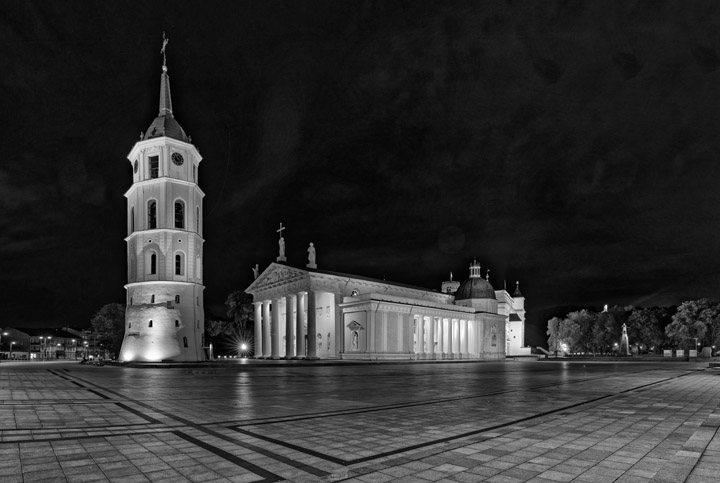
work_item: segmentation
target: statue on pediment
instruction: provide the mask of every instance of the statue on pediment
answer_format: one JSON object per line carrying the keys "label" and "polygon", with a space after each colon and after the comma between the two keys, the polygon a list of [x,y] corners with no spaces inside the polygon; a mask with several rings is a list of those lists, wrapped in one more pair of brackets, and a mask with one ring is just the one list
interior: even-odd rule
{"label": "statue on pediment", "polygon": [[307,267],[310,268],[315,269],[317,268],[316,261],[316,250],[313,243],[311,242],[310,242],[308,250],[307,249],[308,255],[308,262]]}

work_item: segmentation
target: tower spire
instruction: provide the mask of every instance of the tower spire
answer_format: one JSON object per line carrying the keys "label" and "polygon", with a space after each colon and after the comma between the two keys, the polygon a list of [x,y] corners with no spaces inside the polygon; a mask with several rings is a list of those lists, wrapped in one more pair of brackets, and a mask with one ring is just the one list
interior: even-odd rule
{"label": "tower spire", "polygon": [[144,140],[165,136],[185,142],[191,142],[189,137],[174,118],[171,96],[170,84],[167,66],[166,52],[169,40],[163,31],[163,39],[161,51],[160,51],[163,56],[159,103],[159,113],[145,133]]}

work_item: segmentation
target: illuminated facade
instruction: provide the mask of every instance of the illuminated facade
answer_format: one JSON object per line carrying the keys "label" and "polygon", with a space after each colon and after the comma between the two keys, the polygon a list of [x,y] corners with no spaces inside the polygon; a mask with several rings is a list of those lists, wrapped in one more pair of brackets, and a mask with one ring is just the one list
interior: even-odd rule
{"label": "illuminated facade", "polygon": [[159,114],[128,155],[133,171],[133,184],[126,193],[128,214],[127,225],[127,259],[128,273],[125,334],[119,359],[123,361],[205,361],[204,345],[202,205],[204,194],[198,185],[198,169],[202,157],[173,115],[167,64],[163,63],[160,90]]}
{"label": "illuminated facade", "polygon": [[524,326],[524,298],[518,291],[512,296],[504,290],[495,291],[487,280],[480,277],[480,266],[474,262],[470,267],[470,277],[463,282],[444,282],[441,292],[380,280],[314,269],[300,269],[273,262],[245,291],[254,296],[255,358],[336,358],[352,360],[446,360],[457,359],[498,360],[510,355],[530,354],[529,348],[522,348],[522,328],[509,322],[516,319]]}

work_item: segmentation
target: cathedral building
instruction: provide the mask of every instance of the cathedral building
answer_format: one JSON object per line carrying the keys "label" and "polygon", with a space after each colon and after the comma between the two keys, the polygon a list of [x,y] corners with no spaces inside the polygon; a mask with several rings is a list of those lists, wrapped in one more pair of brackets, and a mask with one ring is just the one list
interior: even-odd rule
{"label": "cathedral building", "polygon": [[127,259],[128,273],[125,332],[119,359],[123,361],[157,362],[162,361],[205,361],[204,344],[202,203],[204,194],[198,185],[198,167],[203,158],[173,115],[169,78],[164,60],[161,73],[159,113],[128,155],[132,168],[133,183],[125,195],[127,199]]}
{"label": "cathedral building", "polygon": [[524,299],[518,288],[511,296],[506,290],[494,290],[489,281],[481,276],[480,265],[473,261],[469,268],[469,277],[463,282],[443,282],[441,292],[398,283],[316,269],[313,246],[312,259],[305,270],[278,263],[271,263],[246,290],[254,299],[255,358],[288,358],[370,360],[448,360],[456,359],[499,360],[509,355],[530,355],[530,349],[523,346],[525,314]]}

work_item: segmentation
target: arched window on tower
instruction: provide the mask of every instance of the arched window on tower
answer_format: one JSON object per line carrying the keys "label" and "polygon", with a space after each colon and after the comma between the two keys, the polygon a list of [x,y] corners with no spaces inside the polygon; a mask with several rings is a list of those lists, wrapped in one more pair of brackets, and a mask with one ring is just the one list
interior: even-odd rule
{"label": "arched window on tower", "polygon": [[134,233],[135,229],[134,216],[134,207],[131,207],[130,220],[130,233]]}
{"label": "arched window on tower", "polygon": [[181,296],[177,295],[175,297],[175,303],[178,303],[179,305],[180,301],[180,297]]}
{"label": "arched window on tower", "polygon": [[150,274],[156,274],[157,272],[157,255],[153,252],[150,257]]}
{"label": "arched window on tower", "polygon": [[157,228],[157,204],[156,200],[148,200],[148,229],[153,229]]}
{"label": "arched window on tower", "polygon": [[175,223],[174,222],[175,228],[184,229],[184,202],[177,200],[174,205]]}
{"label": "arched window on tower", "polygon": [[199,227],[200,222],[200,218],[199,207],[196,207],[196,231],[199,235],[200,232]]}

